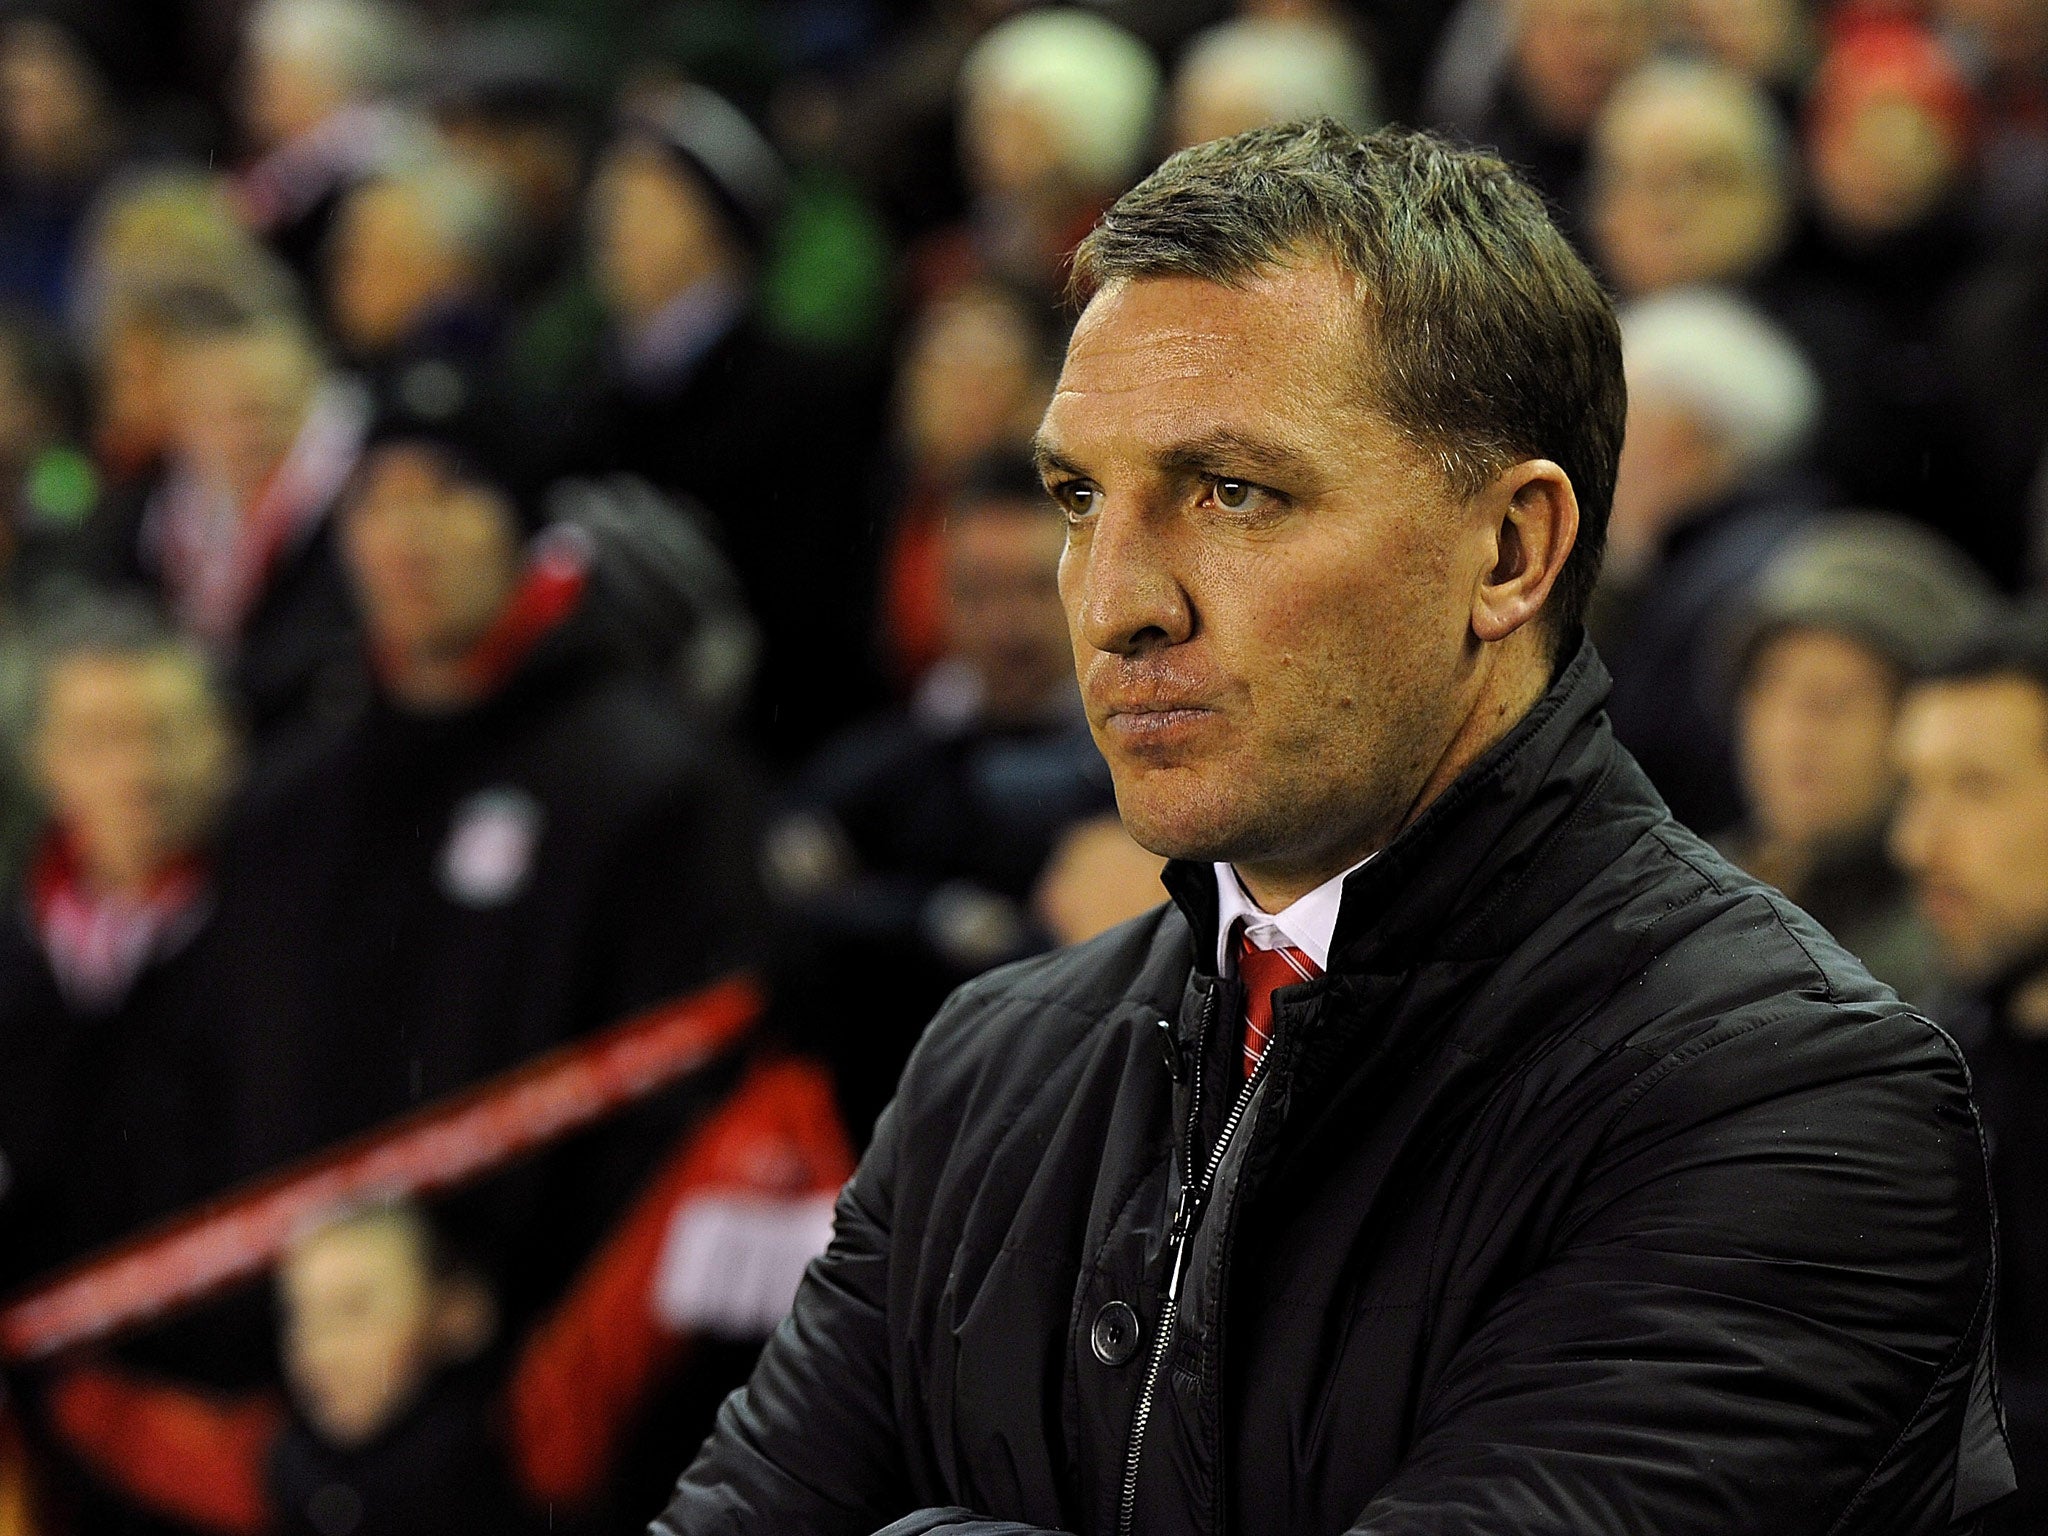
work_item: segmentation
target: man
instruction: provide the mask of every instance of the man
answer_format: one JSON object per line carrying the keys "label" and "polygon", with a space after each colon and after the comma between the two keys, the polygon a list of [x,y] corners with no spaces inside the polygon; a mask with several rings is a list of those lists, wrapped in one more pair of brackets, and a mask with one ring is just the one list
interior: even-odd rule
{"label": "man", "polygon": [[1904,683],[1944,656],[1986,619],[1992,598],[1988,582],[1953,548],[1915,524],[1871,513],[1822,517],[1785,545],[1760,576],[1733,657],[1735,748],[1747,815],[1722,848],[1734,863],[1790,895],[1880,979],[1911,1000],[1924,1001],[1930,979],[1928,934],[1915,915],[1904,878],[1885,850],[1885,832],[1898,785],[1890,743]]}
{"label": "man", "polygon": [[1496,160],[1403,132],[1359,137],[1326,120],[1185,150],[1114,207],[1078,258],[1090,298],[1041,432],[1041,465],[1070,525],[1060,578],[1088,713],[1134,838],[1167,855],[1171,904],[1082,946],[971,983],[926,1031],[791,1316],[678,1490],[662,1532],[1122,1532],[1948,1531],[2010,1488],[1989,1382],[1990,1213],[1963,1065],[1948,1040],[1867,977],[1816,925],[1676,825],[1604,724],[1604,674],[1577,629],[1596,566],[1624,415],[1618,337],[1606,299],[1526,188]]}
{"label": "man", "polygon": [[266,306],[261,297],[190,289],[169,306],[169,442],[164,472],[135,496],[110,498],[95,514],[86,534],[100,577],[147,588],[179,628],[206,644],[220,660],[251,733],[251,753],[260,765],[281,756],[307,732],[340,713],[360,692],[356,619],[333,545],[331,512],[360,452],[370,407],[362,391],[329,372],[318,341],[298,315]]}
{"label": "man", "polygon": [[763,646],[752,732],[775,755],[794,761],[857,715],[877,691],[868,651],[864,572],[875,564],[865,485],[880,442],[883,390],[847,355],[797,346],[776,332],[759,300],[760,278],[787,199],[787,175],[770,146],[734,107],[692,85],[624,121],[597,161],[589,197],[592,263],[606,316],[601,347],[565,384],[564,403],[544,405],[537,435],[560,437],[563,467],[582,473],[629,472],[704,507],[761,623]]}
{"label": "man", "polygon": [[1998,1335],[2000,1382],[2020,1494],[1986,1529],[2017,1534],[2048,1526],[2048,1223],[2041,1219],[2040,1193],[2048,1171],[2048,857],[2048,625],[2037,612],[1996,626],[1905,695],[1896,738],[1905,786],[1892,835],[1895,853],[1911,875],[1955,997],[1940,1012],[1968,1051],[1991,1154],[1991,1174],[2000,1216]]}
{"label": "man", "polygon": [[790,965],[797,987],[826,979],[816,1006],[840,1020],[831,1040],[850,1127],[863,1138],[886,1102],[918,1033],[948,991],[992,965],[1050,947],[1050,937],[1033,919],[1029,900],[1059,841],[1075,824],[1111,810],[1109,775],[1081,717],[1055,572],[1064,530],[1029,461],[1019,454],[987,461],[969,476],[942,534],[950,656],[932,669],[909,709],[863,724],[833,743],[809,769],[769,839],[771,869],[811,951]]}
{"label": "man", "polygon": [[134,608],[94,602],[54,619],[39,641],[28,757],[49,815],[18,902],[0,935],[0,1139],[6,1177],[0,1184],[0,1283],[9,1285],[124,1235],[206,1192],[210,1183],[206,1087],[193,1047],[207,997],[204,955],[212,903],[212,844],[217,821],[235,777],[234,736],[204,654]]}
{"label": "man", "polygon": [[[236,1104],[231,1130],[237,1172],[256,1173],[460,1089],[565,1041],[671,999],[746,962],[754,944],[751,815],[720,746],[665,691],[614,652],[581,540],[539,534],[536,496],[508,475],[487,423],[471,413],[432,419],[393,409],[380,419],[337,522],[342,557],[363,612],[375,697],[256,797],[228,843],[220,924],[227,974],[217,1008],[231,1046],[223,1070]],[[675,1126],[675,1101],[646,1113],[644,1131],[605,1133],[475,1197],[476,1235],[514,1276],[508,1300],[520,1316],[547,1296],[601,1228],[606,1208]]]}

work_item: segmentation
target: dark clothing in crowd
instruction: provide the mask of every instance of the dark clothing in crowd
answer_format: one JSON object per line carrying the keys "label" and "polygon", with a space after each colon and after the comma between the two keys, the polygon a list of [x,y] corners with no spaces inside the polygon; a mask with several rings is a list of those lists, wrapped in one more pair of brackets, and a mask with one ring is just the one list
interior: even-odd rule
{"label": "dark clothing in crowd", "polygon": [[1604,617],[1598,638],[1615,676],[1609,710],[1616,736],[1641,765],[1679,821],[1710,836],[1731,827],[1742,811],[1731,736],[1732,673],[1726,661],[1730,629],[1752,584],[1777,552],[1822,503],[1810,487],[1790,481],[1751,487],[1693,515],[1669,534],[1655,562]]}
{"label": "dark clothing in crowd", "polygon": [[[726,752],[653,682],[616,661],[579,612],[543,639],[498,690],[473,707],[440,714],[413,714],[381,695],[290,775],[256,798],[226,844],[220,928],[228,976],[216,1012],[228,1027],[222,1069],[234,1095],[228,1127],[236,1171],[252,1174],[403,1113],[713,979],[753,958],[755,869],[749,803]],[[517,1202],[542,1197],[524,1184],[508,1195],[499,1180],[474,1241],[503,1240],[530,1304],[548,1295],[609,1213],[588,1188],[543,1220]],[[601,1177],[611,1144],[575,1179]]]}
{"label": "dark clothing in crowd", "polygon": [[1442,1532],[1445,1525],[1536,1532],[1948,1532],[2012,1486],[1990,1384],[1991,1215],[1965,1070],[1953,1043],[1875,983],[1809,919],[1676,825],[1604,723],[1605,671],[1583,646],[1545,700],[1346,886],[1326,976],[1273,993],[1274,1043],[1241,1091],[1242,986],[1218,976],[1214,871],[1169,864],[1173,903],[1082,946],[969,983],[928,1030],[840,1208],[837,1238],[655,1529],[672,1534],[741,1531],[1006,1533],[1117,1529],[1123,1488],[1134,1490],[1132,1531]]}
{"label": "dark clothing in crowd", "polygon": [[611,357],[594,392],[568,413],[564,467],[584,473],[629,472],[705,508],[747,595],[764,640],[749,736],[780,761],[796,762],[879,701],[870,595],[880,542],[871,475],[886,391],[845,358],[803,350],[781,341],[750,315],[712,313],[694,345],[659,363]]}
{"label": "dark clothing in crowd", "polygon": [[136,933],[134,942],[148,946],[132,975],[93,997],[54,960],[33,892],[13,905],[0,929],[0,1153],[6,1172],[0,1186],[0,1293],[90,1252],[182,1207],[213,1188],[211,1138],[219,1128],[200,1071],[195,1031],[209,1004],[210,892],[195,887],[152,933]]}
{"label": "dark clothing in crowd", "polygon": [[[356,709],[367,691],[358,614],[338,550],[331,505],[308,517],[266,562],[262,580],[232,630],[209,638],[220,654],[229,691],[246,731],[254,766],[262,772],[302,748],[316,733]],[[160,474],[113,497],[96,510],[82,534],[88,573],[107,586],[133,588],[147,594],[176,619],[180,605],[178,586],[167,561],[160,510],[168,480]]]}
{"label": "dark clothing in crowd", "polygon": [[1999,1217],[1999,1287],[1996,1317],[2001,1397],[2019,1485],[2018,1497],[1995,1514],[1986,1526],[1988,1536],[2020,1536],[2048,1529],[2048,1220],[2043,1220],[2042,1190],[2048,1187],[2048,1037],[2019,1030],[2009,1019],[2004,987],[1960,1006],[1947,1020],[1967,1054],[1989,1151],[1993,1194]]}
{"label": "dark clothing in crowd", "polygon": [[1757,294],[1760,302],[1787,330],[1822,382],[1822,408],[1811,451],[1812,461],[1845,506],[1880,508],[1908,515],[1948,537],[2007,583],[2018,576],[2016,533],[1979,502],[1976,466],[1965,450],[1959,408],[1960,381],[1941,342],[1939,316],[1979,254],[1961,213],[1950,211],[1905,230],[1858,245],[1811,222]]}
{"label": "dark clothing in crowd", "polygon": [[1115,809],[1108,771],[1076,706],[1058,711],[1037,725],[999,727],[976,715],[949,716],[933,708],[916,709],[857,729],[835,743],[807,773],[795,796],[800,808],[784,823],[779,837],[810,837],[840,851],[847,862],[795,902],[801,930],[785,990],[815,989],[829,977],[834,1025],[829,1041],[850,1129],[863,1139],[891,1093],[918,1034],[950,990],[989,966],[1050,947],[1052,940],[1030,915],[1029,898],[1060,837],[1077,822]]}

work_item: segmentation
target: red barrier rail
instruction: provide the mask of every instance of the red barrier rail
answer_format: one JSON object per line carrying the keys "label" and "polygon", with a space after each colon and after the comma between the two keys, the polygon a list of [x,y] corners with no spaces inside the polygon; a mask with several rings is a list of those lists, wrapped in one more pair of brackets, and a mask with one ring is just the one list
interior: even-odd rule
{"label": "red barrier rail", "polygon": [[0,1310],[0,1357],[12,1363],[37,1359],[138,1325],[268,1268],[295,1238],[338,1209],[369,1201],[434,1193],[482,1175],[679,1081],[736,1042],[760,1015],[764,999],[753,980],[739,976],[635,1017],[235,1190],[38,1284]]}

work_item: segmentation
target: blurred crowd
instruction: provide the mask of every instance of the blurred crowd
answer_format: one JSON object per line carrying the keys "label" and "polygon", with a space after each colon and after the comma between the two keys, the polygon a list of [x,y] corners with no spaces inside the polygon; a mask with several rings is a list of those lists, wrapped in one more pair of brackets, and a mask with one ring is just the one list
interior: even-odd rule
{"label": "blurred crowd", "polygon": [[1398,120],[1494,147],[1536,181],[1620,302],[1631,408],[1593,634],[1614,675],[1612,721],[1680,816],[1799,901],[1972,1054],[2004,1212],[2006,1398],[2027,1498],[2011,1530],[2048,1527],[2048,1134],[2048,770],[2048,515],[2048,0],[1115,0],[1055,7],[969,0],[0,0],[0,883],[0,1281],[21,1287],[216,1196],[744,969],[765,978],[770,1004],[743,1042],[682,1083],[443,1198],[353,1205],[300,1236],[273,1276],[60,1363],[10,1372],[0,1433],[0,1532],[638,1530],[781,1311],[922,1025],[949,990],[993,964],[1091,934],[1159,900],[1158,862],[1126,838],[1079,708],[1054,570],[1065,535],[1027,456],[1071,320],[1065,258],[1099,213],[1168,151],[1263,123],[1329,114],[1362,132]]}

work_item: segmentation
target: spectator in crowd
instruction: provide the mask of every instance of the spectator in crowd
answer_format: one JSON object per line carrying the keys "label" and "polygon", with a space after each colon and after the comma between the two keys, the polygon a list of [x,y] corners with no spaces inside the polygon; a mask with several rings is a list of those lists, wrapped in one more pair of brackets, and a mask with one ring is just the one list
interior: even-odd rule
{"label": "spectator in crowd", "polygon": [[1619,83],[1647,57],[1654,41],[1654,12],[1649,0],[1532,0],[1512,8],[1504,19],[1511,36],[1506,69],[1490,99],[1474,119],[1452,125],[1473,141],[1495,146],[1504,159],[1523,170],[1565,216],[1568,230],[1576,232],[1584,223],[1589,142],[1606,102]]}
{"label": "spectator in crowd", "polygon": [[1664,19],[1672,39],[1686,49],[1710,57],[1764,88],[1787,117],[1795,110],[1813,65],[1818,30],[1813,9],[1800,0],[1679,0],[1668,9]]}
{"label": "spectator in crowd", "polygon": [[1896,855],[1910,873],[1954,995],[1935,1012],[1962,1043],[1971,1063],[1977,1104],[1988,1136],[2000,1245],[1997,1309],[2000,1389],[2020,1494],[1985,1526],[1993,1536],[2020,1536],[2048,1525],[2048,1230],[2039,1196],[2048,1169],[2048,879],[2048,625],[2039,610],[2001,624],[1906,693],[1896,739],[1905,786],[1892,837]]}
{"label": "spectator in crowd", "polygon": [[560,1303],[510,1351],[490,1351],[498,1310],[487,1279],[455,1253],[429,1213],[406,1201],[346,1211],[298,1239],[280,1265],[277,1284],[288,1407],[266,1394],[227,1400],[100,1366],[63,1372],[53,1395],[53,1421],[83,1461],[141,1505],[218,1536],[331,1532],[339,1522],[366,1536],[436,1533],[538,1533],[556,1528],[620,1529],[641,1513],[610,1497],[619,1459],[653,1392],[669,1378],[702,1372],[705,1355],[690,1346],[717,1334],[759,1340],[787,1310],[805,1264],[830,1238],[832,1197],[852,1166],[825,1077],[810,1063],[785,1058],[758,1065],[684,1136]]}
{"label": "spectator in crowd", "polygon": [[1931,979],[1927,938],[1883,842],[1896,784],[1890,742],[1905,682],[1950,654],[1990,614],[1991,594],[1984,577],[1952,548],[1914,524],[1871,514],[1819,518],[1783,546],[1759,575],[1735,648],[1735,746],[1746,816],[1722,850],[1747,871],[1777,886],[1826,927],[1880,979],[1915,1001],[1927,996]]}
{"label": "spectator in crowd", "polygon": [[1958,444],[1957,384],[1939,347],[1939,317],[1982,253],[1962,206],[1975,118],[1966,80],[1937,40],[1917,26],[1901,21],[1856,27],[1831,46],[1820,63],[1808,102],[1805,146],[1813,199],[1804,234],[1790,259],[1792,283],[1777,312],[1828,383],[1814,448],[1817,464],[1849,501],[1901,511],[1927,522],[2010,579],[2016,575],[2016,531],[1987,524],[1976,468]]}
{"label": "spectator in crowd", "polygon": [[1695,284],[1752,285],[1762,278],[1787,241],[1793,212],[1794,155],[1782,121],[1763,89],[1724,65],[1667,58],[1647,65],[1627,78],[1610,97],[1593,130],[1590,185],[1592,242],[1604,274],[1624,296],[1640,297]]}
{"label": "spectator in crowd", "polygon": [[1053,350],[1038,307],[1024,296],[991,281],[978,281],[944,294],[925,307],[911,325],[897,379],[893,426],[900,492],[888,546],[881,599],[886,654],[898,681],[914,683],[947,646],[941,536],[945,514],[966,475],[981,461],[1021,450],[1051,394]]}
{"label": "spectator in crowd", "polygon": [[[207,1192],[217,1123],[208,1109],[195,1035],[211,999],[204,983],[216,826],[234,778],[235,749],[228,707],[202,650],[163,628],[144,608],[100,603],[81,606],[50,622],[35,656],[27,759],[48,812],[25,879],[0,934],[0,1150],[8,1176],[0,1190],[0,1281],[9,1285],[121,1235]],[[19,796],[9,794],[8,821],[22,822]]]}
{"label": "spectator in crowd", "polygon": [[1727,829],[1741,811],[1727,720],[1725,681],[1713,664],[1726,642],[1719,625],[1783,543],[1816,509],[1821,498],[1796,472],[1818,409],[1818,384],[1803,358],[1778,328],[1731,293],[1705,289],[1670,292],[1626,306],[1621,317],[1630,411],[1609,529],[1608,560],[1591,623],[1616,680],[1608,707],[1616,730],[1681,820],[1707,834]]}
{"label": "spectator in crowd", "polygon": [[1032,893],[1063,834],[1077,822],[1111,809],[1109,778],[1079,710],[1065,621],[1055,584],[1064,526],[1025,457],[1014,454],[982,465],[953,500],[942,542],[950,656],[927,675],[911,708],[857,728],[830,747],[806,773],[768,843],[775,886],[807,930],[798,985],[828,979],[848,1058],[838,1065],[851,1127],[864,1138],[920,1028],[949,990],[990,966],[1049,946],[1031,907]]}
{"label": "spectator in crowd", "polygon": [[1978,110],[1977,173],[1971,199],[1979,226],[1998,243],[2036,249],[2048,235],[2048,10],[2036,0],[1936,0],[1932,10],[1971,78]]}
{"label": "spectator in crowd", "polygon": [[382,0],[262,0],[246,16],[240,72],[239,124],[250,158],[236,177],[235,191],[243,217],[307,282],[312,280],[339,195],[361,178],[419,155],[425,148],[423,126],[394,103],[395,95],[416,78],[423,64],[419,17],[409,8]]}
{"label": "spectator in crowd", "polygon": [[[685,715],[665,686],[621,660],[589,598],[589,545],[573,535],[534,536],[542,509],[491,419],[473,407],[437,418],[393,408],[382,420],[348,492],[337,532],[373,666],[373,699],[255,798],[228,845],[219,928],[229,972],[218,997],[236,1170],[253,1173],[385,1120],[633,1012],[668,1000],[752,959],[755,854],[748,805],[727,750]],[[473,1214],[526,1305],[551,1294],[611,1206],[645,1140],[624,1130],[485,1194]]]}
{"label": "spectator in crowd", "polygon": [[506,213],[506,243],[500,269],[508,296],[518,303],[532,303],[575,274],[581,194],[589,148],[589,110],[564,42],[542,26],[502,18],[476,22],[452,35],[438,53],[429,88],[432,118],[449,155],[492,186]]}
{"label": "spectator in crowd", "polygon": [[98,468],[111,493],[123,499],[143,495],[162,469],[169,444],[176,392],[170,377],[174,341],[192,294],[204,292],[255,308],[286,310],[295,299],[292,275],[238,222],[221,180],[173,168],[125,179],[98,204],[81,241],[78,300],[73,317],[92,395],[90,440]]}
{"label": "spectator in crowd", "polygon": [[1267,124],[1329,115],[1365,133],[1380,123],[1373,61],[1341,27],[1327,20],[1245,17],[1217,24],[1196,37],[1181,58],[1172,83],[1167,112],[1169,148],[1175,149]]}
{"label": "spectator in crowd", "polygon": [[792,346],[763,323],[756,307],[760,266],[775,229],[788,182],[775,153],[737,110],[701,88],[687,87],[626,121],[600,158],[591,191],[594,260],[609,319],[596,379],[570,407],[564,463],[574,469],[632,472],[707,509],[761,623],[765,644],[753,722],[756,735],[779,760],[795,758],[874,699],[876,688],[869,637],[873,533],[866,505],[880,433],[880,392],[846,356]]}
{"label": "spectator in crowd", "polygon": [[506,237],[505,209],[492,185],[445,159],[378,173],[357,182],[339,200],[325,257],[325,305],[328,330],[375,395],[478,389],[490,378],[504,322],[496,281]]}
{"label": "spectator in crowd", "polygon": [[262,307],[261,296],[200,289],[183,291],[169,309],[169,436],[164,473],[136,494],[108,501],[88,532],[103,577],[140,585],[158,598],[176,623],[220,655],[252,734],[252,754],[267,762],[355,695],[359,669],[353,611],[334,551],[330,514],[360,451],[370,405],[360,389],[330,372],[319,341],[297,314]]}
{"label": "spectator in crowd", "polygon": [[993,275],[1052,306],[1058,301],[1070,253],[1106,205],[1138,175],[1154,136],[1161,84],[1158,62],[1137,38],[1103,17],[1078,9],[1024,10],[987,31],[967,56],[959,74],[959,134],[970,203],[966,225],[919,253],[917,283],[926,297],[975,275]]}
{"label": "spectator in crowd", "polygon": [[[90,42],[91,10],[51,5],[12,6],[0,22],[0,302],[26,308],[54,322],[64,316],[70,300],[77,240],[91,205],[125,148],[121,115],[107,67]],[[99,17],[102,29],[119,26],[108,17]]]}

